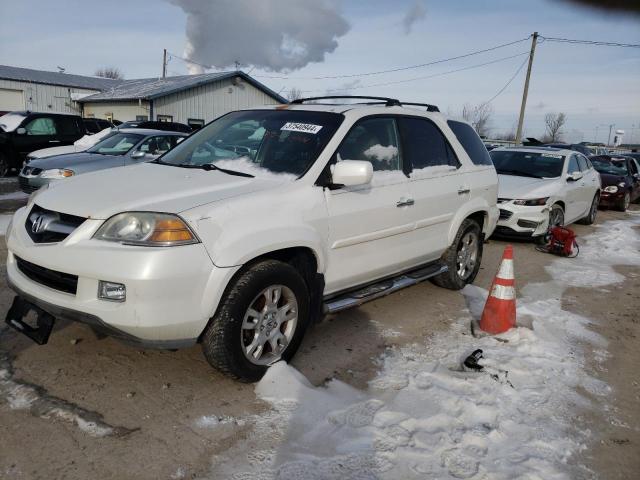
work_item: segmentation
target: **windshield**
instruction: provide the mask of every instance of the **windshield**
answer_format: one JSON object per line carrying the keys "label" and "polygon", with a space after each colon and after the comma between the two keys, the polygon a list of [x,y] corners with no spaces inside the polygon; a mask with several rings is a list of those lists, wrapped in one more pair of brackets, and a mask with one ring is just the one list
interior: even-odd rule
{"label": "windshield", "polygon": [[491,150],[490,155],[498,174],[521,176],[536,178],[555,178],[561,176],[564,162],[564,156],[559,154],[515,151],[501,151]]}
{"label": "windshield", "polygon": [[620,159],[618,160],[611,160],[592,158],[591,160],[594,167],[599,173],[609,174],[613,175],[626,176],[628,172],[626,161]]}
{"label": "windshield", "polygon": [[0,117],[0,128],[5,131],[8,132],[14,131],[22,122],[26,117],[26,115],[15,113],[10,112]]}
{"label": "windshield", "polygon": [[298,177],[305,173],[315,161],[342,121],[343,116],[335,113],[285,110],[253,110],[233,112],[218,119],[191,136],[161,158],[158,163],[189,167],[212,165],[253,175],[276,174],[287,174]]}
{"label": "windshield", "polygon": [[144,135],[124,133],[116,133],[115,135],[109,136],[96,144],[87,150],[88,152],[109,155],[124,155],[135,145],[144,138]]}

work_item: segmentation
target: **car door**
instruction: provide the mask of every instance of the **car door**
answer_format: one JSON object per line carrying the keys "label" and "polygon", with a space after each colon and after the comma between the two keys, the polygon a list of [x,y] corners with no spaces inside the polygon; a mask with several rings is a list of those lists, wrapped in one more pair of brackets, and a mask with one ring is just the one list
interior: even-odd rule
{"label": "car door", "polygon": [[588,160],[583,154],[576,154],[580,170],[582,171],[583,177],[580,182],[580,186],[582,187],[582,191],[581,200],[584,204],[585,209],[584,213],[586,214],[589,210],[593,199],[599,187],[599,175]]}
{"label": "car door", "polygon": [[570,176],[575,173],[583,175],[578,162],[578,154],[569,154],[567,161],[567,170],[565,190],[565,224],[570,224],[579,218],[586,210],[585,180],[584,176],[577,180],[572,180]]}
{"label": "car door", "polygon": [[630,174],[630,179],[632,186],[631,201],[635,201],[636,199],[640,197],[640,171],[637,163],[635,159],[629,158],[627,161],[628,166],[628,170]]}
{"label": "car door", "polygon": [[350,187],[324,188],[328,215],[328,259],[325,280],[327,294],[358,285],[399,271],[410,265],[412,255],[407,246],[407,237],[413,228],[408,212],[412,204],[408,187],[408,178],[404,173],[396,119],[391,116],[373,116],[359,120],[348,133],[334,155],[332,162],[344,160],[363,160],[372,162],[374,171],[372,180],[369,184]]}
{"label": "car door", "polygon": [[412,169],[409,182],[409,193],[415,204],[407,210],[411,220],[415,225],[415,230],[409,234],[406,246],[412,253],[416,264],[437,259],[448,246],[448,233],[455,213],[469,197],[469,189],[466,184],[464,172],[460,169],[461,165],[447,139],[438,126],[431,120],[419,117],[401,117],[399,121],[405,164],[410,164]]}
{"label": "car door", "polygon": [[52,117],[44,115],[34,115],[25,122],[22,126],[26,132],[22,134],[18,133],[18,128],[14,139],[14,144],[21,157],[25,157],[30,152],[41,149],[60,145],[57,135],[56,125]]}
{"label": "car door", "polygon": [[84,125],[79,117],[67,116],[59,116],[54,118],[56,125],[58,145],[70,145],[80,138],[85,135],[86,131]]}

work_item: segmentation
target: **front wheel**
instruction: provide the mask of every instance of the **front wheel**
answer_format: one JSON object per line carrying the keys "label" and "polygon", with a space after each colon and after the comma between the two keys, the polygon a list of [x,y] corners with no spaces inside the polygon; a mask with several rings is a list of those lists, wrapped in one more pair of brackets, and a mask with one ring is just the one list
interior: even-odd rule
{"label": "front wheel", "polygon": [[553,204],[549,212],[549,220],[548,229],[545,234],[534,237],[534,242],[539,245],[547,245],[549,238],[551,229],[554,227],[560,227],[564,226],[564,211],[562,207],[558,204]]}
{"label": "front wheel", "polygon": [[247,382],[259,381],[270,365],[282,359],[287,361],[293,356],[300,344],[309,320],[309,296],[306,284],[298,271],[288,264],[273,260],[265,260],[254,265],[240,274],[227,289],[214,316],[205,330],[202,339],[203,353],[210,364],[224,373],[236,379]]}
{"label": "front wheel", "polygon": [[469,219],[464,219],[452,244],[442,256],[442,261],[448,267],[448,271],[437,276],[432,279],[433,283],[444,288],[455,290],[460,290],[466,285],[473,282],[479,270],[482,257],[482,239],[481,228],[476,221]]}
{"label": "front wheel", "polygon": [[617,211],[625,212],[628,208],[630,204],[630,199],[631,197],[629,192],[626,192],[624,196],[616,206]]}

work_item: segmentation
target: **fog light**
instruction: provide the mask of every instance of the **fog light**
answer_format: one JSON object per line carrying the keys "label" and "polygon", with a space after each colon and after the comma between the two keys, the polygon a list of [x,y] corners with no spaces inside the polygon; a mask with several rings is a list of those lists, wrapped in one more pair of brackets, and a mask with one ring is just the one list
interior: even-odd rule
{"label": "fog light", "polygon": [[539,223],[537,222],[521,219],[517,222],[517,226],[524,228],[532,228],[534,229],[538,227]]}
{"label": "fog light", "polygon": [[124,284],[117,283],[113,282],[103,281],[99,281],[98,298],[111,301],[124,302],[126,298],[126,288]]}

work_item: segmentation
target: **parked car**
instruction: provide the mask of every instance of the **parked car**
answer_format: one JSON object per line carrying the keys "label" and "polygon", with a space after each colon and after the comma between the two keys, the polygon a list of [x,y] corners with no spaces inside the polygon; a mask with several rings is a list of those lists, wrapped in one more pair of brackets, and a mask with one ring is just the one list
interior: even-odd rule
{"label": "parked car", "polygon": [[152,121],[128,121],[120,124],[118,128],[137,128],[154,129],[159,130],[180,132],[185,133],[190,133],[194,130],[190,126],[182,123],[176,122]]}
{"label": "parked car", "polygon": [[601,189],[600,178],[588,158],[580,153],[570,150],[545,147],[495,148],[490,154],[499,177],[499,188],[498,201],[500,213],[496,234],[508,237],[530,238],[542,243],[549,227],[568,225],[577,221],[587,224],[592,224],[596,218]]}
{"label": "parked car", "polygon": [[[23,192],[30,193],[52,182],[90,172],[111,168],[130,165],[155,159],[175,146],[186,135],[181,133],[142,129],[124,129],[113,133],[91,147],[84,152],[59,155],[31,161],[24,166],[18,177],[20,187]],[[111,188],[117,188],[116,184]]]}
{"label": "parked car", "polygon": [[27,154],[33,151],[53,146],[69,145],[85,135],[85,128],[81,117],[76,115],[52,113],[42,113],[26,111],[17,111],[3,115],[0,119],[0,176],[5,176],[13,169],[20,169]]}
{"label": "parked car", "polygon": [[112,128],[106,128],[99,133],[84,136],[77,140],[71,145],[67,145],[47,148],[38,150],[31,152],[26,156],[25,165],[32,161],[32,160],[70,153],[75,153],[84,151],[91,147],[109,135],[116,133],[116,130]]}
{"label": "parked car", "polygon": [[544,144],[544,146],[560,149],[571,150],[579,152],[588,157],[593,154],[592,150],[587,146],[582,144],[576,144],[554,143]]}
{"label": "parked car", "polygon": [[83,118],[83,123],[85,127],[87,134],[95,134],[106,129],[115,127],[115,125],[107,120],[94,118]]}
{"label": "parked car", "polygon": [[[232,112],[210,123],[153,162],[74,177],[35,194],[26,207],[16,211],[7,235],[9,284],[19,295],[7,317],[8,323],[39,341],[46,342],[23,327],[22,315],[34,304],[44,311],[43,325],[53,324],[53,316],[87,323],[114,336],[145,345],[173,349],[201,342],[207,361],[227,374],[250,382],[259,379],[271,363],[292,358],[308,325],[325,312],[338,312],[429,278],[442,287],[458,290],[474,280],[481,264],[483,239],[491,234],[497,221],[497,176],[487,151],[470,124],[446,119],[434,106],[404,106],[396,99],[382,99],[383,104],[307,105],[303,99],[289,105]],[[243,131],[247,136],[235,138],[240,148],[260,137],[259,146],[244,156],[218,146],[220,138],[231,139],[230,131]],[[48,337],[49,327],[39,332]]]}
{"label": "parked car", "polygon": [[612,207],[620,211],[626,211],[631,202],[635,201],[640,198],[640,174],[637,163],[633,158],[624,156],[601,155],[589,157],[592,163],[600,175],[603,188],[600,201],[600,205],[607,207]]}

